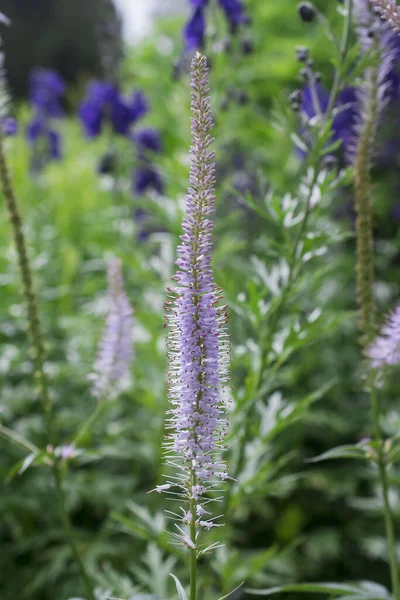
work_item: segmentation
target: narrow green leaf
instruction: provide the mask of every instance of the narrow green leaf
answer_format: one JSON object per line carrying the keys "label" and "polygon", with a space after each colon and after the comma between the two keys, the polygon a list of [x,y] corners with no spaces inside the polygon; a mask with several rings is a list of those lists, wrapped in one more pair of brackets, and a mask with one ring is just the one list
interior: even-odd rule
{"label": "narrow green leaf", "polygon": [[182,585],[179,580],[174,574],[170,573],[170,576],[174,579],[178,593],[179,600],[188,600],[187,595]]}
{"label": "narrow green leaf", "polygon": [[327,460],[338,459],[342,458],[357,459],[365,460],[366,456],[365,451],[361,445],[357,444],[353,445],[347,445],[339,446],[327,451],[316,457],[307,460],[307,462],[312,463],[323,462],[321,461]]}
{"label": "narrow green leaf", "polygon": [[359,594],[360,591],[357,585],[334,583],[325,583],[314,583],[292,584],[259,590],[251,589],[245,589],[246,592],[253,595],[270,595],[285,592],[298,592],[321,593],[339,596],[344,593],[351,594]]}
{"label": "narrow green leaf", "polygon": [[242,582],[233,590],[225,595],[217,599],[220,600],[224,600],[233,594],[244,585],[244,582]]}

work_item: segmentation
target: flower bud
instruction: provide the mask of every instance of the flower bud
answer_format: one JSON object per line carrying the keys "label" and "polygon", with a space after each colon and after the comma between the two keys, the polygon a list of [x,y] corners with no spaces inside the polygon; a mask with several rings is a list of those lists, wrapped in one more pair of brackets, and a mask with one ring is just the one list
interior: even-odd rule
{"label": "flower bud", "polygon": [[301,2],[298,6],[297,10],[300,17],[304,22],[310,22],[314,21],[317,15],[317,10],[315,6],[311,3],[309,2]]}

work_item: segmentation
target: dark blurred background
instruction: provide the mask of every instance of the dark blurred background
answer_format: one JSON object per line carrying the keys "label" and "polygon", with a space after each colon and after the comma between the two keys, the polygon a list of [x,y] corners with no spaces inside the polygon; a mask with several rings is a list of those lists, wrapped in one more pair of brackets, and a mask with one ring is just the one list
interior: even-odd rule
{"label": "dark blurred background", "polygon": [[25,96],[27,89],[29,72],[35,66],[54,68],[69,82],[75,82],[93,74],[100,76],[107,70],[112,71],[122,55],[121,19],[112,0],[0,0],[0,10],[12,20],[12,26],[2,28],[2,35],[6,57],[6,66],[11,90],[14,96]]}

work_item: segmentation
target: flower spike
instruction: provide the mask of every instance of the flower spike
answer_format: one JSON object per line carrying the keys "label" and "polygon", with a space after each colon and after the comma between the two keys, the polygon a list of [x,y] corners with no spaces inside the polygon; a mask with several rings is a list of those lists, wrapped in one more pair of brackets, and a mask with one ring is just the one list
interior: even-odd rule
{"label": "flower spike", "polygon": [[[208,150],[212,142],[211,131],[213,127],[207,74],[208,70],[206,58],[197,52],[193,58],[191,76],[192,143],[190,150],[190,185],[188,191],[181,243],[178,248],[177,273],[174,278],[177,285],[170,290],[170,300],[167,304],[168,313],[166,318],[169,367],[169,398],[171,406],[168,427],[170,431],[166,441],[168,464],[175,467],[178,474],[166,483],[178,492],[185,505],[181,522],[191,527],[190,548],[197,547],[198,528],[210,529],[215,524],[203,516],[210,514],[203,506],[210,502],[209,491],[217,482],[227,478],[226,468],[221,456],[227,424],[226,413],[228,404],[226,395],[228,378],[229,356],[229,342],[225,324],[227,320],[226,306],[220,305],[221,295],[214,282],[211,260],[213,222],[209,218],[214,211],[215,193],[215,175],[214,152]],[[175,534],[184,545],[188,547],[188,538],[179,527],[182,534]]]}
{"label": "flower spike", "polygon": [[92,390],[92,395],[98,399],[114,397],[120,392],[123,378],[127,374],[132,357],[132,310],[125,292],[120,260],[114,259],[109,263],[108,270],[109,294],[109,312],[106,327],[99,345],[98,353],[93,368],[93,372],[88,378],[93,381]]}

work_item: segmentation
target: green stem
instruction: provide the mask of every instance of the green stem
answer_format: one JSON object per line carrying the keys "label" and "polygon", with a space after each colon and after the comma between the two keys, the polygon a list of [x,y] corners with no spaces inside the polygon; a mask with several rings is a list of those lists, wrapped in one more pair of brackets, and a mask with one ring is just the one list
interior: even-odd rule
{"label": "green stem", "polygon": [[60,514],[63,524],[65,533],[67,538],[74,558],[78,567],[83,583],[84,583],[89,600],[96,600],[92,584],[85,567],[77,545],[68,512],[66,507],[65,494],[63,489],[61,472],[58,464],[54,463],[52,470],[56,486],[57,501]]}
{"label": "green stem", "polygon": [[[344,62],[348,53],[351,35],[352,23],[353,0],[346,0],[346,8],[347,16],[345,22],[345,26],[343,30],[340,48],[340,64],[342,65]],[[342,76],[339,69],[336,69],[328,105],[327,114],[330,115],[333,111],[340,87],[342,79]]]}
{"label": "green stem", "polygon": [[26,302],[29,334],[34,356],[36,370],[35,374],[39,385],[39,392],[42,402],[47,424],[48,438],[49,443],[54,445],[52,418],[53,408],[51,399],[48,392],[47,378],[44,370],[45,354],[44,342],[36,295],[33,284],[32,274],[23,227],[22,219],[12,184],[5,155],[3,135],[0,131],[0,181],[12,229],[20,270],[23,296]]}
{"label": "green stem", "polygon": [[371,156],[375,138],[378,103],[377,95],[378,83],[377,69],[373,68],[368,72],[369,82],[369,97],[366,105],[364,126],[360,136],[355,158],[354,173],[354,192],[355,196],[357,252],[356,271],[357,297],[359,306],[360,328],[363,335],[362,343],[365,347],[371,340],[375,334],[375,326],[376,314],[373,287],[374,278],[373,255],[373,235],[372,214],[371,181],[370,169],[371,165]]}
{"label": "green stem", "polygon": [[394,600],[400,600],[399,589],[399,576],[396,555],[396,547],[392,512],[389,497],[389,485],[386,464],[383,452],[383,447],[379,421],[380,407],[374,383],[372,382],[370,389],[371,406],[375,441],[378,449],[378,468],[384,506],[384,518],[390,565],[391,581]]}
{"label": "green stem", "polygon": [[[196,580],[197,570],[197,549],[195,548],[190,550],[190,600],[196,600],[197,586]],[[196,516],[196,509],[195,500],[191,498],[190,505],[191,518],[190,531],[190,537],[192,542],[196,547],[196,524],[195,520]]]}
{"label": "green stem", "polygon": [[[9,172],[4,149],[4,137],[0,130],[0,185],[4,196],[14,238],[19,263],[22,285],[22,291],[27,307],[28,326],[31,344],[33,350],[36,370],[36,375],[39,385],[39,393],[43,406],[45,416],[48,444],[52,447],[56,446],[53,422],[53,405],[49,393],[47,376],[45,370],[45,347],[36,294],[34,289],[32,271],[28,254],[21,215]],[[83,580],[88,591],[90,600],[95,600],[93,589],[75,543],[72,528],[66,510],[61,475],[58,465],[54,464],[51,468],[55,483],[57,501],[65,532],[73,555],[78,565]]]}
{"label": "green stem", "polygon": [[78,446],[79,444],[86,435],[102,412],[107,403],[107,400],[100,400],[97,404],[94,410],[86,421],[81,427],[78,431],[74,438],[72,442],[74,446]]}

